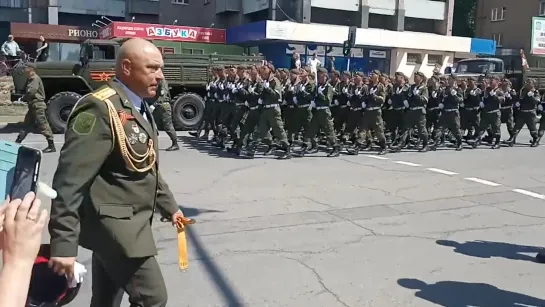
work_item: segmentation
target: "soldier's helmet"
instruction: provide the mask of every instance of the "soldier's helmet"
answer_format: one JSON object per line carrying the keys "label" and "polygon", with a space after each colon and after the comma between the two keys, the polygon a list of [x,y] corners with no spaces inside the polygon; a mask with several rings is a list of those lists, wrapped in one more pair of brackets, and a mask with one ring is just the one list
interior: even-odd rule
{"label": "soldier's helmet", "polygon": [[74,287],[70,287],[68,279],[64,276],[57,275],[48,265],[50,254],[50,244],[42,244],[39,252],[33,266],[30,284],[27,299],[26,307],[54,307],[67,305],[69,303],[76,297],[81,287],[81,283],[79,283]]}

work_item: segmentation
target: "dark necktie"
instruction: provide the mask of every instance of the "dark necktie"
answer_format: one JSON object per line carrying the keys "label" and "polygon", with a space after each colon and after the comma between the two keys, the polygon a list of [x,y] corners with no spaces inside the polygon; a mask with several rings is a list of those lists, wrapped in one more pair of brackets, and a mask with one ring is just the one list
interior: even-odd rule
{"label": "dark necktie", "polygon": [[147,115],[148,117],[146,102],[142,101],[141,104],[140,110],[140,114],[144,117],[144,119],[148,120],[148,119]]}

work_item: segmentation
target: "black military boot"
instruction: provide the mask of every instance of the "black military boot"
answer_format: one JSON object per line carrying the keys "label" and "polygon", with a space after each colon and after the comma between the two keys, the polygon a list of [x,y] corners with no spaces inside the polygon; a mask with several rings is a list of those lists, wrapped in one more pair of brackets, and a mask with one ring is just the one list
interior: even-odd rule
{"label": "black military boot", "polygon": [[304,157],[308,152],[308,145],[305,143],[304,142],[301,146],[301,149],[297,152],[297,156],[302,157]]}
{"label": "black military boot", "polygon": [[194,137],[198,137],[197,138],[200,136],[200,132],[198,129],[197,131],[193,131],[188,133],[190,135]]}
{"label": "black military boot", "polygon": [[18,136],[15,141],[15,143],[19,143],[18,144],[22,143],[22,142],[24,139],[24,137]]}
{"label": "black military boot", "polygon": [[543,252],[540,252],[536,255],[535,260],[538,263],[544,264],[545,262],[545,251],[541,251]]}
{"label": "black military boot", "polygon": [[540,146],[539,145],[540,141],[543,135],[544,134],[539,134],[535,142],[535,146],[534,147]]}
{"label": "black military boot", "polygon": [[254,158],[256,151],[257,143],[256,145],[253,141],[248,147],[248,148],[246,152],[246,157],[250,158]]}
{"label": "black military boot", "polygon": [[330,152],[327,156],[330,157],[338,157],[340,155],[341,147],[339,144],[335,144]]}
{"label": "black military boot", "polygon": [[358,155],[360,150],[361,150],[363,144],[355,143],[355,145],[351,148],[347,150],[347,153],[350,155]]}
{"label": "black military boot", "polygon": [[494,143],[492,147],[490,148],[493,149],[500,149],[501,147],[500,142],[501,144],[501,137],[497,135],[494,138]]}
{"label": "black military boot", "polygon": [[217,140],[217,141],[213,143],[213,146],[217,147],[221,149],[225,149],[225,137],[224,135],[220,135]]}
{"label": "black military boot", "polygon": [[430,148],[429,149],[429,145],[428,142],[429,144],[428,138],[425,137],[423,140],[423,147],[418,151],[421,152],[428,152]]}
{"label": "black military boot", "polygon": [[210,133],[210,129],[205,129],[204,135],[201,137],[199,138],[201,138],[208,141]]}
{"label": "black military boot", "polygon": [[379,144],[380,149],[378,153],[378,155],[385,155],[387,153],[387,149],[386,142],[382,141],[380,141]]}
{"label": "black military boot", "polygon": [[539,144],[540,136],[539,138],[537,134],[533,134],[532,136],[531,147],[537,147]]}
{"label": "black military boot", "polygon": [[272,144],[269,144],[267,148],[263,154],[265,156],[270,155],[273,151],[275,148],[276,147]]}
{"label": "black military boot", "polygon": [[55,145],[53,140],[49,140],[47,141],[48,143],[48,147],[43,150],[43,153],[51,153],[56,152],[56,150]]}
{"label": "black military boot", "polygon": [[171,138],[171,142],[172,142],[171,146],[166,149],[166,151],[176,151],[180,149],[179,145],[178,144],[177,137],[174,135],[173,135],[169,138]]}
{"label": "black military boot", "polygon": [[462,138],[460,138],[456,140],[456,149],[454,150],[458,151],[461,151],[463,149],[462,142],[463,144]]}
{"label": "black military boot", "polygon": [[284,150],[283,154],[278,157],[278,159],[284,160],[293,158],[292,157],[291,152],[291,146],[290,146],[287,144],[285,144],[283,150]]}
{"label": "black military boot", "polygon": [[371,140],[367,140],[363,146],[360,148],[363,150],[369,150],[372,146],[372,142]]}
{"label": "black military boot", "polygon": [[516,142],[516,139],[518,135],[519,131],[514,131],[510,138],[507,141],[507,143],[509,147],[513,147]]}

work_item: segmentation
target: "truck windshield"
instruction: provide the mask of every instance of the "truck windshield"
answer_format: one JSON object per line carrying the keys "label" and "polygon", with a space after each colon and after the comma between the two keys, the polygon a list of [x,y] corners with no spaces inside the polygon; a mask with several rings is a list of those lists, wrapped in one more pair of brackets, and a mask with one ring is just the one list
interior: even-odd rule
{"label": "truck windshield", "polygon": [[467,73],[484,74],[488,72],[496,72],[496,64],[490,61],[482,60],[473,60],[469,61],[465,61],[459,62],[456,68],[456,73]]}

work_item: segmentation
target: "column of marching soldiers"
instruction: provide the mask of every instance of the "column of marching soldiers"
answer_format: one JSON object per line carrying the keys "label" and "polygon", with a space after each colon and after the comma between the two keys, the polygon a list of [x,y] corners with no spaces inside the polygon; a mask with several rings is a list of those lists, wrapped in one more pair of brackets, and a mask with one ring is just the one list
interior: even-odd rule
{"label": "column of marching soldiers", "polygon": [[[464,139],[473,149],[486,142],[494,149],[501,148],[501,123],[506,123],[509,136],[503,143],[513,146],[520,131],[526,124],[531,136],[530,146],[537,147],[545,131],[545,115],[539,120],[538,114],[543,112],[544,106],[534,79],[527,79],[523,88],[517,92],[509,80],[494,77],[462,80],[457,80],[455,76],[443,77],[435,75],[428,79],[420,72],[414,73],[414,84],[409,84],[409,77],[400,72],[391,77],[375,70],[367,76],[360,72],[354,74],[335,71],[329,73],[323,68],[317,69],[316,75],[309,69],[274,69],[272,64],[260,66],[212,67],[211,72],[213,79],[207,86],[207,96],[204,119],[197,131],[189,134],[199,138],[205,138],[219,148],[224,149],[229,141],[233,145],[226,150],[236,155],[254,156],[259,148],[265,148],[264,155],[271,154],[273,150],[282,150],[281,160],[318,151],[318,144],[326,143],[329,149],[328,156],[336,157],[342,152],[356,156],[361,150],[371,150],[377,144],[381,155],[389,151],[398,152],[408,147],[420,147],[418,151],[425,152],[445,145],[445,140],[453,143],[456,150],[462,150]],[[297,143],[301,144],[298,151],[291,150]]]}

